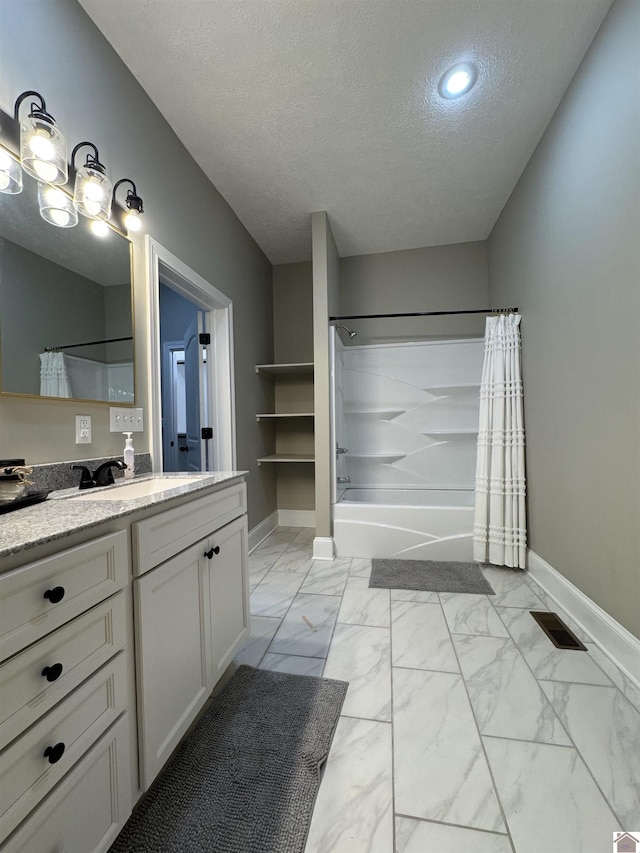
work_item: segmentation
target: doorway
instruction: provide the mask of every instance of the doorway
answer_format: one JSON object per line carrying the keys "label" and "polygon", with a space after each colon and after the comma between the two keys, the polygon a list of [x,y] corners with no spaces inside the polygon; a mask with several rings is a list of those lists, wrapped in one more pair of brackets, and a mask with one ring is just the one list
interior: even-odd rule
{"label": "doorway", "polygon": [[154,472],[232,470],[236,469],[232,318],[232,301],[147,235],[145,239],[150,317],[148,349],[150,369],[151,449]]}

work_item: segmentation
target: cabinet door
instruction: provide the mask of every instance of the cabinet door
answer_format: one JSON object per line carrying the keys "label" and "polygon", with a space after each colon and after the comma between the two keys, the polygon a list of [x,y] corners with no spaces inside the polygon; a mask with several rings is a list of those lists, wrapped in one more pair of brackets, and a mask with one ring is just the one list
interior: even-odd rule
{"label": "cabinet door", "polygon": [[212,648],[212,686],[214,685],[232,660],[237,648],[248,634],[249,618],[249,609],[247,567],[247,526],[246,515],[222,528],[208,539],[208,554],[214,551],[211,558],[207,560],[209,576],[209,618],[211,626]]}
{"label": "cabinet door", "polygon": [[146,789],[180,740],[204,703],[209,693],[210,651],[210,635],[204,603],[208,598],[208,562],[204,557],[207,543],[204,539],[134,582],[136,621],[136,656],[138,671],[138,692],[142,787]]}

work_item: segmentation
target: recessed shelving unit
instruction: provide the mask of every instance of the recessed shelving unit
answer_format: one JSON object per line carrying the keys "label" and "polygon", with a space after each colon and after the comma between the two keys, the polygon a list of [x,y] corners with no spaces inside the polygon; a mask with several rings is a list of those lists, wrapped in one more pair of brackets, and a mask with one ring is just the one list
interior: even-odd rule
{"label": "recessed shelving unit", "polygon": [[314,463],[315,459],[314,455],[308,454],[284,453],[281,452],[258,458],[258,464],[267,463]]}
{"label": "recessed shelving unit", "polygon": [[314,418],[314,412],[299,412],[291,413],[277,412],[275,413],[261,413],[256,415],[256,419],[259,421],[262,419],[293,418]]}
{"label": "recessed shelving unit", "polygon": [[277,376],[298,375],[296,374],[309,375],[313,375],[314,371],[314,366],[313,362],[296,362],[297,363],[261,364],[255,366],[256,373],[261,374]]}

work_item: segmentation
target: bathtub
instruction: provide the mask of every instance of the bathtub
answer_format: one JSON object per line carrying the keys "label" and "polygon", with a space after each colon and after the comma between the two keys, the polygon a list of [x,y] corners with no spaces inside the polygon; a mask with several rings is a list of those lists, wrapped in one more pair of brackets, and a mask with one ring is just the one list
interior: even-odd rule
{"label": "bathtub", "polygon": [[334,541],[337,557],[382,557],[391,558],[472,561],[472,534],[474,511],[474,494],[473,490],[353,488],[347,488],[334,506]]}

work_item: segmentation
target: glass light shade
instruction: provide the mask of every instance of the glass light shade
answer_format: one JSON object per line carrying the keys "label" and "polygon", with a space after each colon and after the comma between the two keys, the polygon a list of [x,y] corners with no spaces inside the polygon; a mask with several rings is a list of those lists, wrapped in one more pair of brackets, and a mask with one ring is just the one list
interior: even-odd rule
{"label": "glass light shade", "polygon": [[53,185],[64,185],[68,179],[67,149],[65,139],[54,122],[43,117],[30,115],[20,121],[20,155],[22,168],[38,181]]}
{"label": "glass light shade", "polygon": [[102,238],[107,236],[110,230],[105,220],[94,220],[90,222],[90,227],[94,235]]}
{"label": "glass light shade", "polygon": [[43,219],[49,223],[58,227],[66,228],[74,227],[78,221],[78,215],[73,205],[72,199],[64,192],[55,186],[38,183],[38,198],[40,213]]}
{"label": "glass light shade", "polygon": [[126,227],[128,231],[133,232],[138,232],[141,230],[142,224],[139,212],[135,209],[131,209],[124,218],[124,222]]}
{"label": "glass light shade", "polygon": [[18,162],[11,157],[4,151],[0,149],[0,193],[9,194],[17,194],[21,192],[23,187],[22,178],[22,171]]}
{"label": "glass light shade", "polygon": [[112,192],[111,183],[105,173],[98,169],[86,164],[76,172],[73,203],[77,211],[88,218],[96,220],[108,220],[111,214]]}

